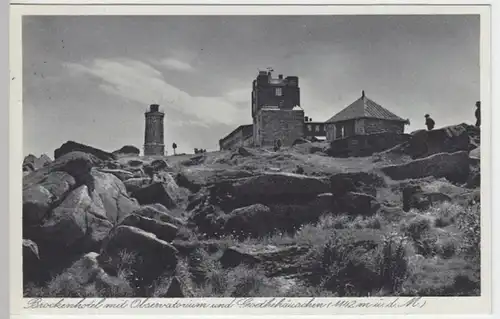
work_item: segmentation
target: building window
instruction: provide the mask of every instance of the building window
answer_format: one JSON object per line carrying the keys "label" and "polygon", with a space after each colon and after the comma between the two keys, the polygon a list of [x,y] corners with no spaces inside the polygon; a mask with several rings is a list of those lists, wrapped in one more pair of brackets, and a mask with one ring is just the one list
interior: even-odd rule
{"label": "building window", "polygon": [[275,95],[278,96],[282,96],[282,88],[276,88],[275,91]]}
{"label": "building window", "polygon": [[344,138],[345,134],[344,126],[341,126],[341,137]]}
{"label": "building window", "polygon": [[321,131],[320,130],[320,126],[318,125],[316,125],[315,130],[317,132]]}
{"label": "building window", "polygon": [[310,131],[312,131],[312,126],[311,125],[307,125],[308,131],[312,132]]}

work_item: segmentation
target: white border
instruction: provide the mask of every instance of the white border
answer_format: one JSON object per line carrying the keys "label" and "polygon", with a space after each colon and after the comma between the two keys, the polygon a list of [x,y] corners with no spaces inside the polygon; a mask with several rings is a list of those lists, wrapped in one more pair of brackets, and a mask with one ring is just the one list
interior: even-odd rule
{"label": "white border", "polygon": [[[306,309],[268,309],[233,308],[224,312],[212,309],[199,309],[196,315],[255,315],[272,314],[276,315],[375,314],[468,314],[489,313],[491,308],[491,174],[491,147],[484,147],[491,144],[491,72],[490,14],[489,6],[448,6],[444,5],[422,6],[397,6],[393,5],[375,6],[289,6],[283,7],[267,6],[182,6],[109,5],[87,6],[59,5],[55,6],[43,5],[12,5],[10,21],[10,61],[11,73],[9,78],[13,78],[10,89],[10,199],[10,260],[11,314],[39,314],[43,315],[64,314],[97,314],[89,311],[38,309],[34,311],[23,311],[21,267],[21,226],[22,196],[21,189],[22,173],[19,168],[22,161],[22,108],[22,66],[21,19],[22,15],[200,15],[217,15],[221,14],[240,15],[306,15],[319,14],[323,15],[346,14],[481,14],[481,48],[480,63],[481,97],[485,121],[482,128],[482,148],[481,153],[482,173],[482,242],[483,242],[481,263],[482,273],[481,281],[483,297],[434,297],[424,298],[428,305],[419,311],[408,312],[408,309],[366,309],[362,310],[342,309],[342,311]],[[98,314],[137,315],[141,314],[160,315],[168,315],[194,314],[187,309],[144,309],[140,311],[128,309],[120,311],[99,309]],[[380,4],[380,1],[363,1],[364,4]],[[221,298],[203,298],[204,302]],[[401,3],[398,1],[383,1],[392,4]],[[33,3],[37,1],[21,0],[25,3]],[[424,1],[408,1],[408,3],[421,3]],[[105,1],[88,1],[92,3],[102,3]],[[338,298],[317,298],[317,300],[332,299]],[[53,0],[52,4],[63,0]]]}

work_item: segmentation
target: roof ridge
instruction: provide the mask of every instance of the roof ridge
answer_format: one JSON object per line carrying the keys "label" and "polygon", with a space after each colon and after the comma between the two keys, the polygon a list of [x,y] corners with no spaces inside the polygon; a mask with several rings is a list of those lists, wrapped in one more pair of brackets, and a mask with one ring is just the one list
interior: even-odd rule
{"label": "roof ridge", "polygon": [[[378,103],[363,94],[362,96],[347,106],[330,118],[327,122],[336,122],[355,119],[360,118],[373,118],[391,120],[400,121],[404,121],[403,119],[387,109],[382,106]],[[358,104],[363,103],[360,105]]]}

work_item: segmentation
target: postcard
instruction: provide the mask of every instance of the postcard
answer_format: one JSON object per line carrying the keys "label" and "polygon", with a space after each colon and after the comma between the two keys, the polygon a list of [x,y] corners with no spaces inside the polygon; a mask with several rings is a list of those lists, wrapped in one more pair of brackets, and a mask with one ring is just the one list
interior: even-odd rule
{"label": "postcard", "polygon": [[491,310],[491,98],[490,7],[485,5],[259,4],[34,4],[11,4],[10,54],[10,141],[11,313],[21,315],[131,315],[212,315],[235,316],[459,314],[488,314]]}

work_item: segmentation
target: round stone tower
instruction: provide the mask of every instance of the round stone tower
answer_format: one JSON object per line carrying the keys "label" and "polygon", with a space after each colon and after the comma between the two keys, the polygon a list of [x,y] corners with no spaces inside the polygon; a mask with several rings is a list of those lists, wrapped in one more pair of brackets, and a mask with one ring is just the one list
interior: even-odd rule
{"label": "round stone tower", "polygon": [[164,113],[159,110],[159,105],[153,103],[150,107],[149,111],[145,112],[145,133],[144,154],[145,156],[156,155],[165,155],[164,136]]}

